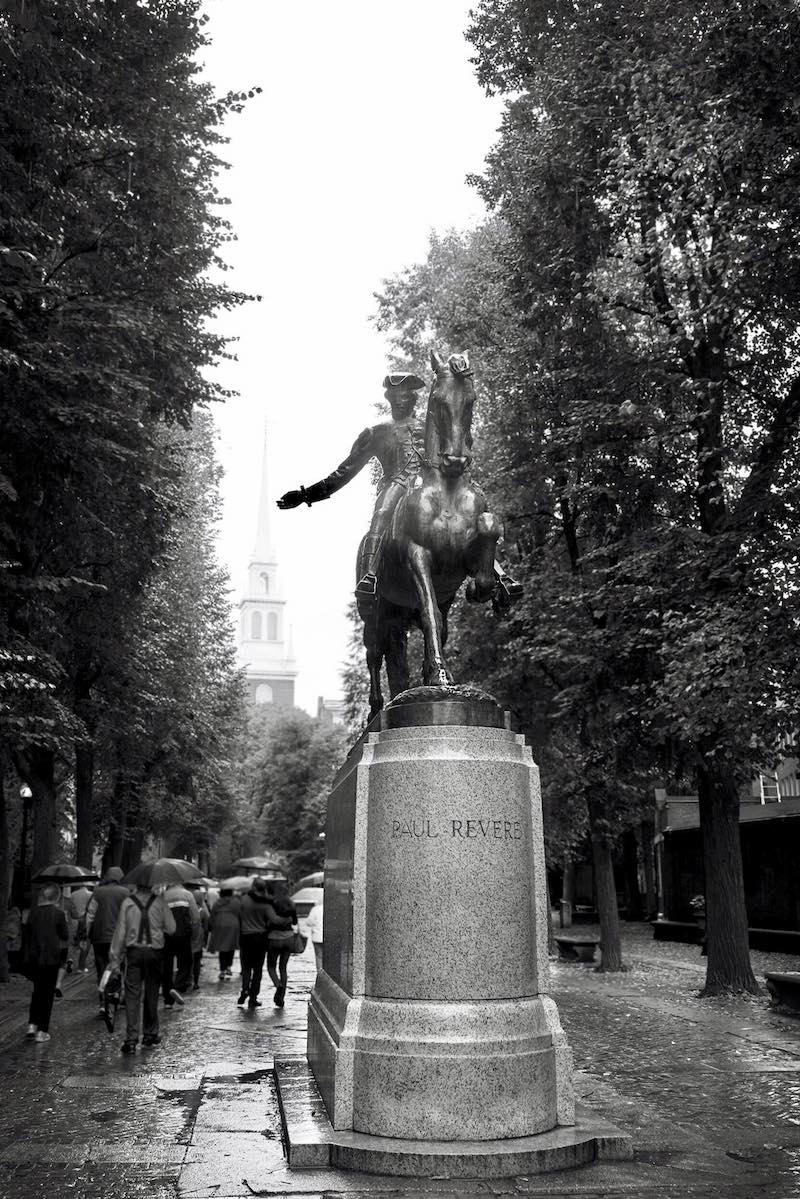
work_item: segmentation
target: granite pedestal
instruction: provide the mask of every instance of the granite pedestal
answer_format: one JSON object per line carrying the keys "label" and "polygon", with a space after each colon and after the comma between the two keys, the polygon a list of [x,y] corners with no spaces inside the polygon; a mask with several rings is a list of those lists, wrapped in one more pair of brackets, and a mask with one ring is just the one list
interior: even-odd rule
{"label": "granite pedestal", "polygon": [[[449,692],[437,702],[411,691],[393,702],[369,729],[337,775],[329,801],[326,834],[323,964],[309,1001],[307,1058],[334,1132],[357,1133],[360,1147],[391,1141],[394,1152],[381,1160],[403,1161],[404,1150],[429,1173],[445,1173],[455,1145],[496,1164],[495,1174],[507,1173],[536,1136],[575,1124],[571,1054],[548,988],[547,905],[538,772],[523,738],[510,731],[500,709],[487,696]],[[369,1153],[350,1156],[351,1168],[369,1169]],[[434,1150],[441,1143],[452,1147],[445,1155]]]}

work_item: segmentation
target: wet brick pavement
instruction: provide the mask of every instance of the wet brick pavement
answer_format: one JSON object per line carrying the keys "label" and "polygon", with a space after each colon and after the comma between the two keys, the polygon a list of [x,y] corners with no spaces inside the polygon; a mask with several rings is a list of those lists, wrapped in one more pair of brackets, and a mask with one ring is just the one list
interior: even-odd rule
{"label": "wet brick pavement", "polygon": [[[625,926],[626,957],[633,969],[621,975],[601,976],[590,965],[553,962],[554,992],[575,1054],[578,1097],[634,1136],[635,1160],[545,1175],[491,1181],[402,1179],[331,1171],[287,1171],[271,1071],[274,1056],[303,1054],[307,996],[315,974],[311,950],[294,960],[285,1009],[274,1009],[271,989],[262,993],[263,1006],[253,1013],[236,1007],[237,980],[218,983],[214,959],[206,957],[201,991],[187,998],[186,1008],[162,1014],[162,1046],[126,1058],[119,1053],[121,1034],[109,1035],[97,1017],[93,975],[71,976],[54,1013],[51,1043],[39,1046],[23,1040],[29,986],[19,979],[0,991],[0,1198],[8,1199],[244,1199],[250,1195],[312,1199],[377,1195],[391,1197],[506,1195],[580,1196],[586,1199],[722,1197],[726,1199],[792,1199],[800,1194],[800,1020],[771,1013],[765,997],[699,1001],[705,966],[696,946],[652,942],[650,926]],[[755,971],[799,968],[796,957],[753,953]]]}

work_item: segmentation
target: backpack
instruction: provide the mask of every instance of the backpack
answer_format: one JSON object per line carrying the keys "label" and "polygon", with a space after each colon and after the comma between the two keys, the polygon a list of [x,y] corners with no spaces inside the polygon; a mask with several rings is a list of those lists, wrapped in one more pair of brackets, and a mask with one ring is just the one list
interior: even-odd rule
{"label": "backpack", "polygon": [[131,898],[140,913],[140,925],[138,937],[135,944],[151,946],[152,942],[152,937],[149,916],[149,910],[155,901],[155,895],[150,895],[144,906],[134,894]]}

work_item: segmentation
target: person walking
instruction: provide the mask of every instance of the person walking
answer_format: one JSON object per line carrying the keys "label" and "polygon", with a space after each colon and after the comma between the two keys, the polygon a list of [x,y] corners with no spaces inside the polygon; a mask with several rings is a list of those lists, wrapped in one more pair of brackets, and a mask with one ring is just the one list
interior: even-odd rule
{"label": "person walking", "polygon": [[316,967],[318,971],[322,969],[323,931],[323,901],[321,900],[313,905],[305,918],[304,925],[304,930],[311,939],[316,959]]}
{"label": "person walking", "polygon": [[249,1010],[261,1006],[258,996],[260,991],[264,962],[268,949],[270,928],[287,926],[287,921],[278,916],[271,903],[271,897],[266,880],[256,876],[253,881],[250,891],[243,896],[241,903],[241,921],[240,952],[242,968],[242,979],[241,990],[237,1002],[240,1007],[246,1000]]}
{"label": "person walking", "polygon": [[140,1018],[142,1030],[142,1048],[155,1047],[160,1041],[158,1010],[159,987],[161,983],[166,937],[175,935],[176,922],[165,896],[145,887],[138,887],[121,905],[110,948],[107,970],[114,971],[125,965],[126,1036],[121,1046],[123,1055],[135,1052],[139,1038]]}
{"label": "person walking", "polygon": [[[108,965],[111,944],[122,903],[130,894],[129,888],[122,884],[123,870],[117,866],[112,866],[106,870],[100,883],[96,888],[86,907],[87,938],[92,944],[98,985]],[[104,1008],[101,1002],[98,1015],[104,1015]]]}
{"label": "person walking", "polygon": [[76,921],[73,937],[73,945],[78,951],[78,970],[85,973],[89,947],[86,933],[87,929],[86,916],[88,905],[92,897],[92,889],[84,882],[80,886],[72,888],[66,901],[66,909],[72,932],[72,920]]}
{"label": "person walking", "polygon": [[191,882],[186,885],[196,898],[199,920],[197,927],[192,930],[192,988],[195,992],[200,989],[200,976],[202,968],[203,951],[208,937],[209,925],[209,912],[206,902],[199,885]]}
{"label": "person walking", "polygon": [[298,920],[296,910],[288,895],[288,889],[285,882],[278,880],[273,884],[272,897],[272,906],[274,915],[268,937],[267,968],[269,976],[276,988],[273,1001],[276,1007],[282,1008],[288,980],[288,961],[293,949],[294,937],[298,930]]}
{"label": "person walking", "polygon": [[239,947],[241,907],[241,901],[230,888],[222,887],[219,898],[211,909],[210,920],[210,933],[208,945],[209,951],[218,953],[219,963],[219,982],[232,978],[232,965],[235,952]]}
{"label": "person walking", "polygon": [[173,915],[175,926],[174,931],[167,935],[165,943],[162,988],[165,1008],[172,1009],[175,1004],[184,1005],[183,997],[191,985],[193,958],[192,945],[200,925],[200,916],[194,897],[186,887],[178,883],[168,885],[164,893],[164,898]]}
{"label": "person walking", "polygon": [[66,914],[61,906],[61,890],[54,882],[44,885],[31,909],[28,925],[27,966],[33,986],[26,1037],[40,1043],[50,1041],[49,1027],[60,967],[68,948],[70,935]]}

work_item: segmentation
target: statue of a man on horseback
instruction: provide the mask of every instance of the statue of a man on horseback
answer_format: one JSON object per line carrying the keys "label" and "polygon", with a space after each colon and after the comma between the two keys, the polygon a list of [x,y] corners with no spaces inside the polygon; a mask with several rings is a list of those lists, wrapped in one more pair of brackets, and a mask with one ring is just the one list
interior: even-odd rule
{"label": "statue of a man on horseback", "polygon": [[448,611],[462,583],[468,578],[466,598],[477,603],[490,600],[498,607],[507,606],[522,590],[495,562],[496,545],[501,533],[500,521],[489,512],[484,492],[470,478],[474,392],[472,372],[465,354],[452,354],[446,361],[434,351],[431,356],[435,376],[429,398],[423,438],[413,416],[417,390],[424,385],[416,375],[390,375],[383,381],[394,418],[362,432],[345,461],[332,474],[310,487],[288,492],[277,503],[285,509],[325,499],[354,477],[371,457],[377,457],[384,471],[370,531],[362,541],[358,556],[356,597],[364,625],[364,641],[370,678],[370,718],[383,707],[380,673],[384,660],[392,698],[409,687],[406,636],[412,624],[421,628],[424,639],[423,681],[427,685],[449,687],[453,681],[444,656]]}

